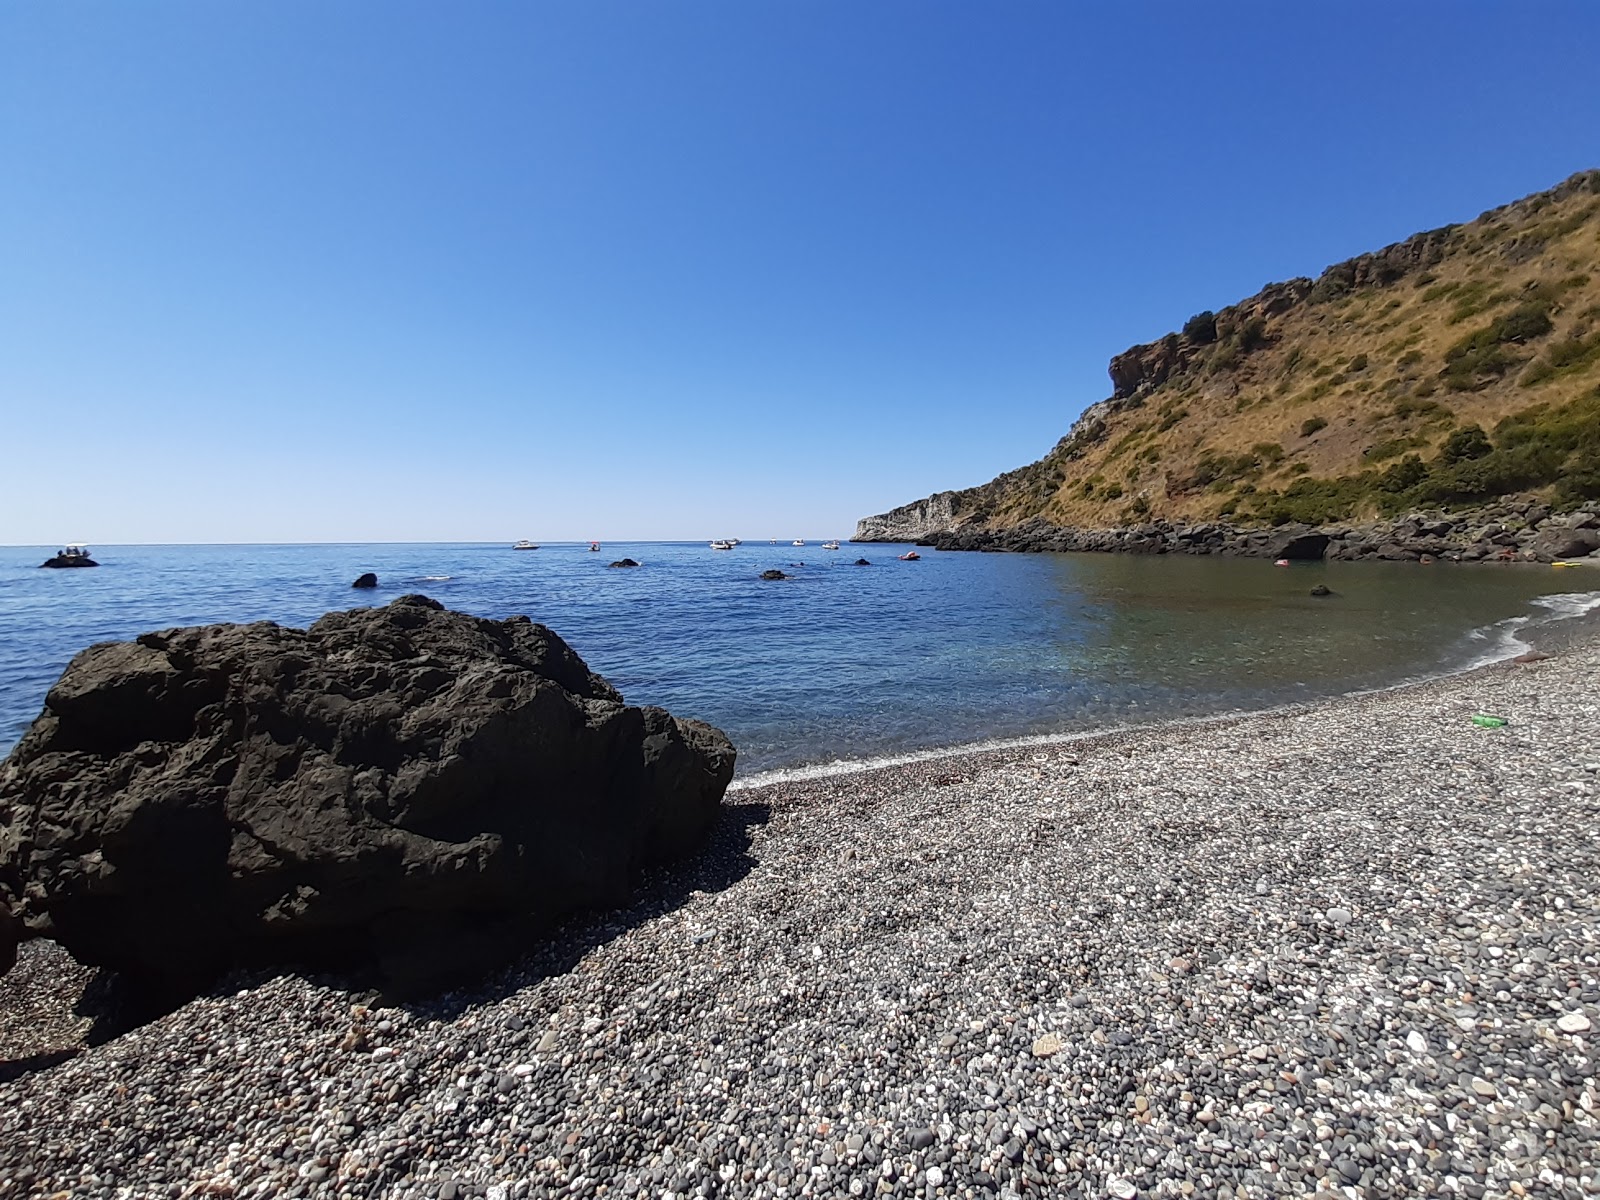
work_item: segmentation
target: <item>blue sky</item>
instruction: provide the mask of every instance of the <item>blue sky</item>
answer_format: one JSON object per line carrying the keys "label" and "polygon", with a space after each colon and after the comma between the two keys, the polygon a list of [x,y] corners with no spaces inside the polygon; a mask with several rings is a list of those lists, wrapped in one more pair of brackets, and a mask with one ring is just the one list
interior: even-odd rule
{"label": "blue sky", "polygon": [[473,3],[9,0],[0,15],[0,542],[696,538],[848,535],[857,517],[1023,464],[1046,452],[1084,406],[1106,396],[1108,357],[1259,288],[1548,186],[1600,160],[1600,4],[1125,4],[678,0]]}

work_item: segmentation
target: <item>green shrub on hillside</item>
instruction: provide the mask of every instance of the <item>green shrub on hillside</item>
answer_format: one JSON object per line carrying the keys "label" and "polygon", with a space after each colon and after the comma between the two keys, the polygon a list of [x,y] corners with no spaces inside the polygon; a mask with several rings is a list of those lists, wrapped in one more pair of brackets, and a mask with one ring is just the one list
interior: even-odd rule
{"label": "green shrub on hillside", "polygon": [[1536,405],[1499,421],[1491,436],[1475,425],[1454,432],[1430,463],[1411,453],[1380,472],[1372,469],[1339,479],[1298,479],[1280,492],[1262,492],[1255,501],[1255,516],[1278,525],[1289,521],[1324,523],[1346,519],[1368,504],[1389,513],[1430,506],[1479,503],[1505,494],[1553,485],[1552,500],[1557,507],[1570,507],[1586,499],[1600,498],[1600,387],[1562,406]]}
{"label": "green shrub on hillside", "polygon": [[1183,327],[1183,336],[1198,344],[1208,344],[1215,341],[1217,336],[1215,314],[1210,310],[1204,310],[1188,319]]}
{"label": "green shrub on hillside", "polygon": [[1535,300],[1522,303],[1484,327],[1454,343],[1446,352],[1444,378],[1447,387],[1456,391],[1476,390],[1486,377],[1498,377],[1527,359],[1506,350],[1506,345],[1520,345],[1548,334],[1553,327],[1546,302]]}
{"label": "green shrub on hillside", "polygon": [[1373,462],[1382,462],[1402,454],[1409,450],[1426,444],[1426,440],[1414,434],[1385,440],[1363,450],[1363,457]]}
{"label": "green shrub on hillside", "polygon": [[1586,336],[1573,335],[1550,346],[1542,358],[1531,364],[1518,381],[1522,387],[1531,387],[1559,376],[1577,372],[1600,360],[1600,330]]}
{"label": "green shrub on hillside", "polygon": [[1493,451],[1485,431],[1475,423],[1453,431],[1441,446],[1438,461],[1446,465],[1483,457]]}
{"label": "green shrub on hillside", "polygon": [[1305,438],[1310,436],[1328,425],[1328,421],[1320,416],[1314,416],[1303,421],[1300,428],[1300,435]]}

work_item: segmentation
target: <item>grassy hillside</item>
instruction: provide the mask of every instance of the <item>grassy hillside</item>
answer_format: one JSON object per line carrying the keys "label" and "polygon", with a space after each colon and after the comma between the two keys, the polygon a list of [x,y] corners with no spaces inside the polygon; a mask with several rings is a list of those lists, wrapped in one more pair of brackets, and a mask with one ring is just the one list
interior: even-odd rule
{"label": "grassy hillside", "polygon": [[1561,507],[1600,495],[1600,171],[1590,171],[1461,225],[1446,227],[1329,268],[1320,278],[1287,281],[1220,312],[1197,314],[1181,330],[1112,360],[1113,397],[1091,408],[1045,459],[951,497],[959,519],[1002,528],[1036,516],[1061,525],[1102,528],[1154,519],[1329,522],[1417,508],[1467,505],[1510,493],[1534,493]]}

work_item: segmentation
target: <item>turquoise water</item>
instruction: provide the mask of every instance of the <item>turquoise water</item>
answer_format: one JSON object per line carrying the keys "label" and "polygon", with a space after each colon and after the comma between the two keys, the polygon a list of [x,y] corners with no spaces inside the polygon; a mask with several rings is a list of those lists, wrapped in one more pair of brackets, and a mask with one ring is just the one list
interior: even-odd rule
{"label": "turquoise water", "polygon": [[[99,570],[38,570],[52,547],[0,548],[0,752],[7,751],[41,709],[45,692],[75,652],[94,642],[176,625],[265,619],[301,626],[326,612],[422,591],[455,608],[493,618],[522,612],[553,627],[634,703],[651,703],[711,721],[729,732],[740,751],[739,773],[888,755],[984,740],[1250,708],[1390,683],[1463,666],[1505,651],[1525,622],[1573,613],[1600,601],[1600,572],[1543,567],[1336,563],[1277,568],[1262,560],[1104,555],[1015,555],[924,552],[920,562],[897,561],[905,547],[847,545],[840,551],[749,543],[722,553],[697,543],[609,543],[596,555],[583,544],[555,544],[524,552],[483,544],[93,547]],[[349,582],[369,569],[381,579],[377,592],[353,592]],[[644,564],[636,570],[608,570],[607,563],[628,555]],[[780,583],[756,579],[771,566],[796,576]],[[1319,582],[1337,592],[1324,600],[1308,595]]]}

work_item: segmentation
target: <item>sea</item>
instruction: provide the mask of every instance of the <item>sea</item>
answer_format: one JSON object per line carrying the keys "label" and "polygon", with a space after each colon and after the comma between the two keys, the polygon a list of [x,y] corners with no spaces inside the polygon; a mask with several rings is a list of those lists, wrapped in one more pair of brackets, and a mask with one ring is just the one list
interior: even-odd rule
{"label": "sea", "polygon": [[[744,782],[827,772],[946,749],[1265,708],[1446,673],[1517,654],[1530,628],[1600,608],[1600,571],[1523,564],[1297,563],[1284,568],[1257,559],[1099,554],[988,554],[921,550],[918,561],[901,560],[908,546],[846,544],[836,551],[808,544],[747,542],[722,552],[700,542],[552,543],[521,552],[503,544],[128,545],[92,547],[98,569],[40,570],[53,547],[0,547],[0,755],[8,752],[41,710],[47,691],[76,653],[94,643],[176,626],[262,620],[303,627],[324,613],[422,592],[455,609],[494,619],[522,613],[553,628],[633,703],[658,705],[724,728],[739,749],[738,778]],[[351,590],[364,571],[378,575],[376,590]],[[629,570],[608,565],[626,556],[642,564]],[[763,582],[769,568],[792,578]]]}

